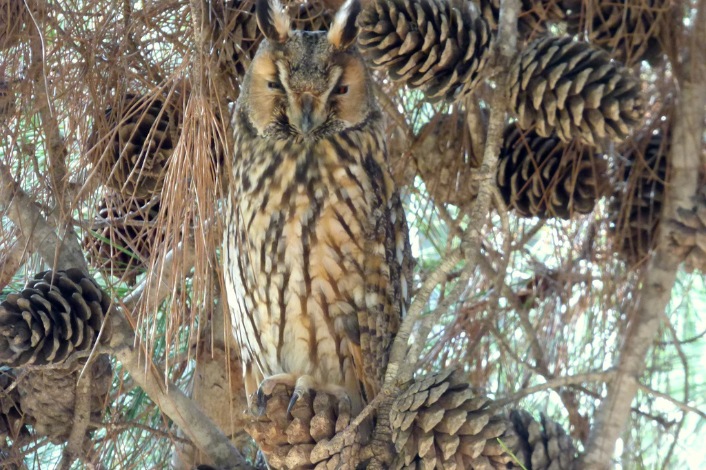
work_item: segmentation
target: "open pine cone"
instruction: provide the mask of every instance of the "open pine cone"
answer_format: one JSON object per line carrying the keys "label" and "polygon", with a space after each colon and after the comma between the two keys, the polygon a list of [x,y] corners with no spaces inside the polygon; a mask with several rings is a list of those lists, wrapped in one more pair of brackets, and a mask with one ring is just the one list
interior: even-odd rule
{"label": "open pine cone", "polygon": [[589,42],[608,51],[613,57],[629,65],[635,64],[642,60],[647,60],[654,64],[663,56],[663,45],[668,41],[670,6],[669,0],[623,0],[615,1],[593,0],[584,0],[585,4],[582,8],[580,0],[570,0],[566,2],[572,5],[574,20],[569,22],[569,34],[585,34]]}
{"label": "open pine cone", "polygon": [[533,470],[556,469],[563,470],[576,460],[576,451],[563,430],[554,423],[543,420],[543,429],[524,412],[514,412],[509,420],[503,413],[491,411],[492,401],[476,393],[460,375],[450,370],[415,379],[393,404],[390,418],[393,431],[393,440],[398,454],[390,469],[486,470],[515,469],[525,468]]}
{"label": "open pine cone", "polygon": [[588,145],[599,145],[604,138],[621,142],[641,120],[645,110],[640,81],[632,75],[628,69],[611,60],[606,52],[587,43],[575,41],[569,37],[547,37],[531,43],[517,58],[511,70],[511,106],[523,130],[534,127],[539,136],[548,137],[554,129],[561,140],[568,141],[576,139]]}
{"label": "open pine cone", "polygon": [[15,95],[8,82],[0,80],[0,121],[8,118],[14,113],[15,107]]}
{"label": "open pine cone", "polygon": [[330,455],[317,449],[317,443],[325,443],[337,433],[345,429],[350,421],[350,403],[344,400],[339,401],[329,394],[321,392],[300,397],[288,413],[288,407],[294,390],[282,384],[277,384],[266,403],[264,414],[258,417],[253,416],[246,428],[264,455],[270,468],[275,469],[314,469],[318,470],[329,469],[352,470],[356,468],[360,451],[360,435],[356,435],[351,441],[347,442],[339,454]]}
{"label": "open pine cone", "polygon": [[[58,444],[66,442],[73,426],[74,409],[76,398],[76,384],[83,365],[79,363],[71,367],[35,370],[27,374],[18,384],[18,388],[24,413],[32,420],[34,429],[38,436],[48,436],[53,443]],[[91,421],[99,423],[112,382],[112,371],[110,359],[107,355],[101,353],[90,365],[92,371],[91,392]]]}
{"label": "open pine cone", "polygon": [[118,193],[110,191],[104,194],[99,206],[96,221],[96,228],[86,234],[83,241],[84,248],[92,265],[98,268],[105,275],[120,278],[128,274],[128,278],[134,279],[138,272],[146,269],[146,264],[158,243],[157,221],[160,205],[157,199],[149,200],[137,198],[126,198]]}
{"label": "open pine cone", "polygon": [[615,249],[622,254],[629,263],[637,263],[644,260],[653,248],[659,227],[667,177],[669,148],[669,138],[663,138],[666,132],[659,132],[655,134],[648,133],[631,143],[624,155],[625,165],[618,173],[613,198],[609,207],[611,215],[611,231],[615,239]]}
{"label": "open pine cone", "polygon": [[102,182],[112,189],[128,196],[148,198],[161,192],[167,167],[177,139],[179,115],[177,107],[171,104],[165,106],[162,100],[126,94],[116,107],[107,108],[103,119],[99,119],[88,141],[89,156]]}
{"label": "open pine cone", "polygon": [[557,217],[569,220],[575,213],[583,214],[590,213],[602,191],[606,168],[606,162],[578,143],[566,144],[554,134],[549,137],[542,137],[532,130],[524,132],[512,123],[505,129],[503,146],[500,153],[497,172],[497,183],[506,205],[515,209],[518,214],[527,217],[538,217],[542,218]]}
{"label": "open pine cone", "polygon": [[[20,293],[9,294],[6,300],[0,304],[0,362],[13,367],[20,367],[28,365],[38,366],[61,363],[67,359],[73,351],[89,351],[98,339],[112,300],[97,284],[93,279],[84,275],[78,269],[70,269],[66,271],[47,271],[37,274]],[[111,331],[108,323],[101,340],[106,341]]]}
{"label": "open pine cone", "polygon": [[427,190],[437,203],[447,203],[461,207],[470,204],[477,197],[478,181],[473,180],[472,170],[479,168],[479,161],[472,153],[470,136],[464,115],[443,114],[422,127],[413,145],[413,157],[420,175],[425,184]]}
{"label": "open pine cone", "polygon": [[392,80],[404,82],[409,88],[421,88],[428,100],[433,102],[441,100],[453,101],[469,93],[480,79],[480,75],[489,57],[492,39],[489,25],[479,14],[472,3],[461,0],[421,0],[413,2],[406,0],[373,0],[365,6],[358,20],[361,31],[358,37],[358,44],[374,68],[385,69]]}
{"label": "open pine cone", "polygon": [[[577,452],[572,440],[560,425],[548,419],[543,414],[539,423],[529,413],[523,410],[512,410],[509,415],[515,434],[519,439],[520,454],[526,456],[525,467],[534,470],[569,470],[575,467]],[[514,461],[511,465],[500,468],[517,469],[523,468]]]}

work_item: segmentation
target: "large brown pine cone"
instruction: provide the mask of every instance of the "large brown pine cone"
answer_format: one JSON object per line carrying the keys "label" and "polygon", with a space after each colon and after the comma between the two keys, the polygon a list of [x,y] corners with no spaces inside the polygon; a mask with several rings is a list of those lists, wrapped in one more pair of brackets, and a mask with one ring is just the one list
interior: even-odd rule
{"label": "large brown pine cone", "polygon": [[14,113],[15,107],[15,96],[13,91],[8,82],[0,80],[0,121],[8,118]]}
{"label": "large brown pine cone", "polygon": [[[546,31],[550,23],[558,23],[567,20],[570,16],[566,9],[565,0],[522,0],[520,14],[518,20],[518,31],[521,37],[529,39],[537,37]],[[497,30],[499,20],[500,0],[473,0],[478,5],[483,17],[487,20],[493,30]]]}
{"label": "large brown pine cone", "polygon": [[644,260],[654,247],[660,222],[667,176],[670,145],[669,138],[662,138],[670,132],[661,131],[655,134],[646,133],[630,144],[624,154],[624,166],[618,171],[613,198],[609,207],[611,218],[611,231],[615,238],[614,245],[616,251],[621,253],[629,263],[638,263]]}
{"label": "large brown pine cone", "polygon": [[562,470],[575,461],[576,452],[563,430],[554,423],[543,420],[542,428],[524,412],[513,412],[510,419],[501,412],[492,412],[492,401],[477,394],[459,374],[449,370],[420,378],[412,382],[393,404],[391,415],[393,438],[398,454],[391,468],[395,470],[405,469],[472,470],[526,469],[531,470],[557,469]]}
{"label": "large brown pine cone", "polygon": [[[541,418],[541,423],[536,421],[529,413],[523,410],[511,410],[510,417],[515,433],[519,438],[521,453],[527,457],[525,467],[529,470],[568,470],[575,468],[577,452],[571,438],[559,424],[547,419],[543,414]],[[509,469],[521,469],[517,462],[513,462],[513,466],[501,467]]]}
{"label": "large brown pine cone", "polygon": [[[216,40],[216,53],[218,57],[218,64],[234,84],[244,75],[254,57],[260,42],[263,37],[259,29],[255,13],[256,0],[230,0],[225,10],[222,21],[215,34]],[[321,0],[282,2],[292,20],[292,28],[307,31],[316,31],[327,30],[333,20],[333,16]]]}
{"label": "large brown pine cone", "polygon": [[[47,271],[37,274],[20,293],[11,293],[0,305],[0,362],[13,367],[20,367],[28,365],[39,366],[64,362],[74,351],[89,351],[97,341],[112,300],[97,284],[93,279],[84,275],[78,269],[70,269],[66,271]],[[107,323],[101,340],[105,341],[111,332]]]}
{"label": "large brown pine cone", "polygon": [[358,20],[361,31],[358,37],[358,43],[374,68],[385,69],[392,80],[404,82],[409,88],[420,88],[431,102],[442,100],[453,101],[470,92],[479,80],[482,71],[489,58],[492,38],[489,25],[479,14],[472,3],[462,0],[373,0],[366,5]]}
{"label": "large brown pine cone", "polygon": [[327,469],[354,470],[359,461],[361,434],[356,434],[350,441],[345,443],[340,453],[333,455],[321,451],[317,444],[325,444],[336,434],[345,429],[350,421],[350,403],[345,400],[338,400],[328,393],[320,392],[300,397],[288,412],[293,390],[283,384],[277,384],[266,402],[264,413],[260,417],[253,416],[246,429],[265,456],[268,464],[273,469]]}
{"label": "large brown pine cone", "polygon": [[706,274],[706,186],[701,186],[697,195],[693,197],[693,207],[689,209],[679,208],[677,212],[676,220],[671,221],[671,225],[674,230],[671,234],[671,241],[677,252],[685,261],[686,271],[691,272],[696,269]]}
{"label": "large brown pine cone", "polygon": [[11,369],[0,371],[0,448],[6,449],[8,440],[19,444],[20,446],[30,438],[30,433],[26,424],[34,424],[29,416],[24,416],[21,404],[21,397],[15,381],[15,377]]}
{"label": "large brown pine cone", "polygon": [[615,1],[597,0],[583,0],[583,7],[581,0],[565,0],[565,3],[572,5],[573,21],[569,21],[569,34],[585,34],[589,42],[608,51],[613,57],[629,65],[635,64],[642,60],[647,60],[654,64],[662,57],[664,46],[669,39],[669,16],[671,16],[669,0],[619,0]]}
{"label": "large brown pine cone", "polygon": [[95,228],[86,233],[83,242],[89,261],[105,275],[120,278],[125,276],[129,279],[134,279],[138,273],[146,269],[148,260],[158,245],[158,232],[157,223],[160,206],[159,199],[148,200],[137,198],[125,197],[116,192],[109,191],[105,193],[99,205]]}
{"label": "large brown pine cone", "polygon": [[106,109],[104,116],[98,119],[93,132],[88,140],[89,156],[102,182],[110,188],[123,194],[127,197],[137,197],[148,198],[161,192],[168,164],[176,143],[180,116],[178,108],[172,104],[165,106],[162,100],[127,94],[119,102],[117,106]]}
{"label": "large brown pine cone", "polygon": [[[27,374],[18,384],[18,388],[24,413],[32,420],[35,431],[39,437],[47,436],[54,444],[61,444],[67,440],[73,426],[74,409],[76,397],[76,385],[83,365],[79,363],[67,368],[54,368],[34,370]],[[110,359],[103,353],[90,363],[92,370],[91,393],[91,421],[99,422],[106,403],[106,397],[110,390],[112,381],[112,371]]]}
{"label": "large brown pine cone", "polygon": [[641,120],[645,110],[640,81],[626,68],[611,60],[606,52],[587,43],[575,41],[569,37],[547,37],[531,43],[517,58],[511,70],[511,106],[523,129],[534,128],[540,136],[548,137],[554,129],[561,140],[568,141],[575,139],[589,145],[598,145],[606,138],[621,142]]}
{"label": "large brown pine cone", "polygon": [[452,204],[461,207],[466,206],[474,201],[478,191],[478,181],[473,179],[473,171],[480,167],[481,156],[473,155],[471,143],[471,138],[464,115],[441,114],[435,118],[421,129],[412,147],[414,160],[420,176],[424,182],[427,190],[437,204],[442,203]]}
{"label": "large brown pine cone", "polygon": [[[498,450],[497,438],[504,436],[508,428],[507,420],[487,409],[492,401],[475,393],[464,379],[452,369],[418,379],[412,382],[393,404],[390,419],[393,432],[393,442],[398,454],[391,466],[391,470],[410,469],[466,469],[495,468],[487,465],[504,452]],[[507,435],[508,446],[513,448],[516,438]]]}
{"label": "large brown pine cone", "polygon": [[534,131],[522,131],[514,123],[505,129],[503,146],[500,153],[497,172],[497,183],[506,205],[514,209],[520,216],[545,218],[556,217],[568,219],[575,214],[586,214],[592,212],[596,199],[602,194],[607,164],[604,159],[596,155],[592,151],[576,143],[566,144],[554,134],[547,137],[540,136]]}

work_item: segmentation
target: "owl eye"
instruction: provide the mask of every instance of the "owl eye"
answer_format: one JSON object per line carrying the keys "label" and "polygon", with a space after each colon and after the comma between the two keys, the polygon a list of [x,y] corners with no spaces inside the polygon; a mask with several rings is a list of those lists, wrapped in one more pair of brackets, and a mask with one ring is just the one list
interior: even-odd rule
{"label": "owl eye", "polygon": [[282,90],[283,88],[283,87],[280,82],[274,81],[268,81],[268,88],[275,90]]}
{"label": "owl eye", "polygon": [[345,95],[348,91],[348,86],[337,86],[334,90],[334,94],[339,95]]}

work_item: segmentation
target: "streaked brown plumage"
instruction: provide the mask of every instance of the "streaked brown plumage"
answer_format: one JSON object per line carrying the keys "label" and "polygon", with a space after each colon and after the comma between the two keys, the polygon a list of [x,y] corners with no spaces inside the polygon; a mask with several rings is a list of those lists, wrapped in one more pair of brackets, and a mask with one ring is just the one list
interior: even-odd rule
{"label": "streaked brown plumage", "polygon": [[390,347],[406,305],[411,274],[411,261],[405,216],[389,169],[381,114],[374,97],[369,72],[354,45],[356,32],[355,17],[360,8],[358,0],[351,0],[342,8],[328,33],[292,31],[279,6],[260,0],[257,7],[260,27],[267,39],[263,42],[246,75],[234,118],[235,135],[234,182],[226,223],[227,230],[224,242],[227,294],[236,337],[241,346],[248,397],[263,383],[287,382],[301,392],[314,388],[350,396],[354,414],[379,390]]}

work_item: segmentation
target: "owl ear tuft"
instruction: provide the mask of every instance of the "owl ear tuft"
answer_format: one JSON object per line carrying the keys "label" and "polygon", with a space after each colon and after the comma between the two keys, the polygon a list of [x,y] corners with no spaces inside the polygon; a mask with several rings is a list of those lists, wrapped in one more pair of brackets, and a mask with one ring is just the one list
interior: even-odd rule
{"label": "owl ear tuft", "polygon": [[260,29],[265,37],[272,41],[282,43],[286,42],[290,34],[291,22],[290,18],[278,0],[257,0],[256,9],[257,22]]}
{"label": "owl ear tuft", "polygon": [[337,12],[333,23],[329,29],[328,38],[329,43],[338,49],[346,49],[355,41],[358,33],[358,28],[356,22],[358,15],[361,10],[361,4],[360,0],[347,0],[345,4]]}

